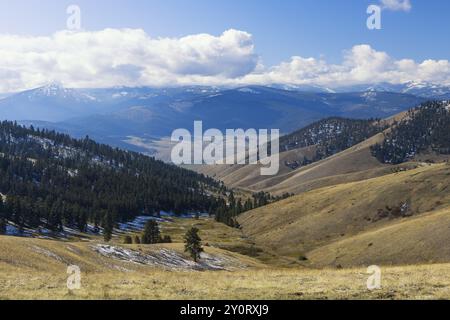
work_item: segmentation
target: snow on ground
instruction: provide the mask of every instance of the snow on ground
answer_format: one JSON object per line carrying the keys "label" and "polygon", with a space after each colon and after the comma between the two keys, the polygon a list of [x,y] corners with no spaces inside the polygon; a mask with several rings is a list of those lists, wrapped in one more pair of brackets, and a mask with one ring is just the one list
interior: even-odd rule
{"label": "snow on ground", "polygon": [[68,264],[65,260],[58,255],[51,251],[40,247],[35,245],[30,248],[35,252],[46,256],[60,262],[64,262],[64,263]]}
{"label": "snow on ground", "polygon": [[[21,233],[18,227],[9,221],[6,230],[6,235],[20,237],[34,237],[44,239],[52,239],[56,238],[61,239],[67,239],[71,237],[79,237],[83,234],[75,228],[64,226],[62,232],[55,232],[43,227],[46,225],[46,221],[42,220],[40,228],[33,229],[25,228]],[[178,215],[168,212],[161,211],[159,216],[138,216],[132,221],[124,223],[119,223],[117,228],[114,229],[113,236],[119,236],[131,232],[139,232],[143,230],[148,221],[153,220],[159,223],[166,222],[173,222],[173,218],[192,219],[196,217],[196,213],[190,213]],[[88,223],[87,228],[85,233],[91,235],[103,235],[103,229]],[[209,217],[208,213],[198,213],[199,217]]]}
{"label": "snow on ground", "polygon": [[[99,244],[92,247],[94,251],[106,257],[107,257],[133,263],[164,268],[171,270],[195,270],[199,271],[210,270],[228,270],[236,266],[236,262],[231,260],[230,258],[214,256],[204,253],[201,256],[200,262],[196,263],[193,261],[187,259],[179,253],[175,251],[163,248],[151,253],[144,253],[137,251],[120,247],[116,247],[109,245]],[[238,265],[242,268],[246,266],[243,265]]]}
{"label": "snow on ground", "polygon": [[137,216],[133,221],[125,223],[119,223],[119,230],[123,232],[129,232],[140,231],[144,229],[145,225],[148,221],[153,220],[159,222],[166,222],[167,220],[161,218],[150,216]]}
{"label": "snow on ground", "polygon": [[15,236],[30,237],[32,236],[31,232],[28,230],[23,230],[23,232],[20,231],[19,228],[14,225],[8,224],[6,227],[6,235],[11,236]]}
{"label": "snow on ground", "polygon": [[[160,215],[163,218],[168,218],[166,217],[173,218],[182,218],[187,219],[194,218],[196,217],[196,213],[192,213],[178,214],[179,215],[169,212],[162,211],[161,210]],[[207,213],[198,213],[199,217],[209,217],[209,214]]]}

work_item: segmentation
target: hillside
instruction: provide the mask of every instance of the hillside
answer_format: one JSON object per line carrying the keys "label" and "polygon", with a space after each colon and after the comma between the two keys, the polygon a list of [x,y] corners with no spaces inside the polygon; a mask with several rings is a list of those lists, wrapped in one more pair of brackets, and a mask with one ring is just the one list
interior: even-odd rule
{"label": "hillside", "polygon": [[240,188],[254,192],[265,191],[275,194],[292,193],[299,193],[330,185],[367,179],[414,167],[415,163],[408,163],[409,160],[432,162],[438,162],[448,159],[450,152],[448,140],[450,113],[446,102],[428,102],[408,111],[383,120],[357,120],[338,118],[329,118],[314,123],[280,139],[280,172],[274,177],[260,176],[260,165],[208,166],[192,166],[188,168],[221,180],[230,186]]}
{"label": "hillside", "polygon": [[[450,206],[450,194],[447,190],[450,186],[450,166],[445,164],[419,166],[419,168],[356,182],[338,184],[304,193],[277,203],[245,213],[238,220],[245,233],[253,239],[257,244],[269,247],[280,254],[295,257],[306,257],[311,265],[336,265],[341,262],[345,265],[359,265],[365,263],[378,261],[389,264],[428,262],[430,257],[441,257],[439,261],[448,261],[448,257],[440,252],[438,246],[428,245],[416,246],[416,251],[410,255],[383,255],[386,249],[396,245],[385,241],[387,233],[396,228],[389,229],[393,224],[405,221],[422,228],[430,228],[428,223],[422,223],[421,217],[437,210],[447,210]],[[345,245],[358,246],[369,232],[372,243],[376,243],[378,255],[374,255],[369,259],[365,259]],[[420,239],[412,234],[402,237],[402,245],[411,248],[420,243],[433,243],[435,237],[446,236],[447,228],[433,230],[433,235]],[[329,248],[338,248],[332,252],[337,254],[332,260]],[[346,257],[346,250],[359,258]],[[426,253],[419,248],[425,248],[434,250]],[[327,260],[321,256],[322,251],[327,254]],[[444,213],[434,217],[446,217]],[[439,222],[445,225],[444,219]],[[364,245],[371,247],[370,242]],[[443,234],[435,234],[436,230]],[[409,229],[403,229],[406,234]],[[342,251],[343,257],[339,256]]]}
{"label": "hillside", "polygon": [[22,233],[28,228],[41,230],[45,233],[63,232],[65,227],[83,231],[100,232],[101,228],[111,230],[117,223],[128,221],[139,215],[156,213],[162,210],[175,213],[204,212],[214,205],[216,200],[212,193],[218,186],[217,182],[204,176],[153,159],[137,153],[124,151],[96,143],[88,138],[77,140],[54,132],[22,127],[10,122],[1,122],[0,127],[0,192],[5,200],[0,206],[0,232],[8,231],[8,227]]}
{"label": "hillside", "polygon": [[[437,262],[450,262],[450,254],[440,249],[440,244],[448,241],[447,218],[450,207],[450,167],[448,163],[448,109],[447,102],[430,102],[382,121],[361,121],[337,119],[333,118],[320,121],[283,138],[281,144],[287,150],[280,155],[282,166],[279,175],[272,177],[258,177],[257,166],[228,166],[224,171],[217,167],[199,170],[222,180],[229,185],[251,191],[264,191],[276,195],[293,192],[296,196],[244,213],[237,218],[244,233],[259,246],[282,256],[300,259],[306,267],[348,267],[375,264],[385,265],[414,264]],[[305,159],[308,154],[317,157],[319,149],[325,150],[328,144],[336,147],[343,146],[338,152],[292,167],[293,159]],[[411,157],[396,158],[400,161],[388,161],[388,156],[409,154],[403,150],[411,150]],[[377,153],[384,149],[382,160]]]}
{"label": "hillside", "polygon": [[[400,299],[404,298],[419,299],[446,298],[450,295],[447,284],[450,280],[447,274],[448,264],[420,265],[405,267],[393,267],[383,266],[383,289],[368,292],[366,285],[367,278],[366,267],[335,270],[331,268],[316,270],[302,267],[292,262],[281,267],[283,258],[269,255],[256,246],[245,250],[243,246],[250,241],[241,235],[241,231],[229,228],[205,218],[200,220],[179,219],[163,224],[164,233],[171,234],[175,244],[147,245],[123,245],[114,241],[106,245],[95,238],[84,242],[54,241],[29,238],[0,237],[0,299],[107,299],[206,299],[290,299],[351,299],[355,297],[373,299]],[[192,224],[200,227],[202,239],[211,244],[205,247],[202,263],[195,264],[186,256],[179,241],[184,229]],[[81,287],[78,291],[67,289],[68,265],[77,265],[81,270]],[[245,255],[229,251],[241,250]],[[250,253],[257,258],[249,257]]]}
{"label": "hillside", "polygon": [[[366,285],[368,275],[366,267],[342,269],[325,268],[320,270],[298,267],[289,268],[266,265],[253,258],[212,247],[207,247],[202,264],[194,264],[182,251],[181,244],[143,246],[111,244],[105,245],[100,242],[63,242],[24,238],[0,237],[0,299],[24,299],[28,300],[53,299],[61,300],[96,299],[106,300],[127,299],[181,299],[224,299],[228,300],[241,299],[251,300],[258,299],[393,299],[433,299],[448,298],[450,279],[447,271],[450,264],[419,265],[394,267],[382,266],[382,286],[380,290],[368,291]],[[67,269],[69,264],[80,266],[81,289],[70,291],[67,287],[68,276]],[[201,234],[206,241],[218,240],[213,231],[219,231],[220,237],[229,234],[225,227],[220,227]],[[186,226],[186,222],[176,227]]]}
{"label": "hillside", "polygon": [[[276,176],[260,176],[260,165],[239,165],[227,166],[223,165],[211,166],[187,166],[191,169],[223,181],[229,186],[241,188],[255,192],[264,190],[276,194],[304,192],[316,188],[343,182],[356,181],[391,173],[402,168],[409,168],[410,164],[403,164],[395,167],[380,163],[371,153],[372,146],[383,141],[383,134],[379,133],[384,130],[388,130],[393,120],[376,121],[372,120],[356,120],[337,118],[328,118],[320,121],[300,130],[281,138],[280,171]],[[395,117],[402,118],[403,114]]]}
{"label": "hillside", "polygon": [[392,130],[386,133],[385,137],[383,142],[372,147],[372,153],[381,162],[395,164],[402,163],[413,159],[421,154],[450,155],[450,105],[448,101],[442,102],[428,102],[408,112],[405,118],[393,126]]}

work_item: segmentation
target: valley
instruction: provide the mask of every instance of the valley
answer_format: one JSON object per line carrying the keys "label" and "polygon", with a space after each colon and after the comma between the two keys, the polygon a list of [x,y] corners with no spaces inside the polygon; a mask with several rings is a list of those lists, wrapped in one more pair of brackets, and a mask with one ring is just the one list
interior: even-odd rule
{"label": "valley", "polygon": [[[305,316],[308,312],[360,316],[348,303],[322,303],[326,300],[450,300],[450,44],[448,40],[450,1],[388,0],[313,1],[309,0],[261,1],[164,0],[120,1],[0,0],[0,303],[15,314],[66,316],[52,308],[55,300],[62,300],[71,316],[82,318],[111,311],[116,315],[153,317],[160,314],[166,319],[287,319]],[[402,314],[428,310],[408,304]],[[69,307],[75,299],[94,308]],[[28,309],[19,307],[35,300],[42,301]],[[390,314],[385,308],[372,307],[382,316]]]}
{"label": "valley", "polygon": [[[281,138],[280,170],[276,176],[261,176],[261,165],[186,165],[181,168],[148,157],[139,152],[122,150],[98,143],[88,137],[77,139],[39,126],[26,128],[5,120],[0,126],[0,190],[3,200],[0,211],[0,299],[363,299],[429,299],[450,297],[447,283],[450,279],[442,274],[450,265],[450,252],[444,244],[450,242],[450,175],[448,135],[450,120],[447,102],[426,102],[411,110],[405,100],[415,103],[423,98],[401,95],[401,107],[396,107],[398,94],[366,92],[365,99],[389,98],[391,108],[378,120],[356,112],[358,103],[353,100],[352,117],[344,118],[347,99],[359,99],[364,94],[325,95],[341,106],[337,114],[326,112],[313,116]],[[208,116],[206,100],[219,98],[232,103],[236,99],[257,105],[260,94],[271,111],[270,103],[290,110],[307,97],[316,103],[317,95],[269,88],[252,87],[222,91],[173,91],[162,99],[177,113],[200,111]],[[140,138],[131,132],[126,142],[153,153],[153,143],[166,153],[171,150],[159,135]],[[197,262],[184,250],[185,236],[193,228],[198,229],[204,251]],[[372,291],[367,288],[367,266],[378,265],[382,271],[382,288]],[[81,272],[81,288],[67,289],[67,266],[76,266]],[[157,243],[143,243],[143,233],[149,221],[155,222],[160,234]],[[275,125],[284,120],[274,113],[272,123],[252,119],[252,125]],[[142,108],[135,108],[125,117],[140,121]],[[43,91],[46,97],[59,95],[61,88],[53,87]],[[77,91],[64,90],[65,98],[81,94]],[[226,125],[210,115],[210,124]],[[178,99],[196,101],[196,108]],[[288,118],[299,119],[300,115],[288,112]],[[99,135],[106,139],[112,138],[105,130]],[[160,92],[149,94],[148,99],[156,99]],[[227,109],[226,104],[215,100],[214,104]],[[172,118],[174,126],[183,124]],[[290,126],[286,121],[282,126],[288,130]],[[233,121],[232,126],[246,124]],[[122,90],[121,98],[129,96]]]}

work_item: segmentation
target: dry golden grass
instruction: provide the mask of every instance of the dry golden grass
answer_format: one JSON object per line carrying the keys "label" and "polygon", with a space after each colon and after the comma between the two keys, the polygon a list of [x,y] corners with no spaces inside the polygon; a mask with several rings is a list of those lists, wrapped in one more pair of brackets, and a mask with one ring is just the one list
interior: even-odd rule
{"label": "dry golden grass", "polygon": [[[440,209],[444,209],[450,207],[450,166],[442,164],[421,167],[417,169],[388,175],[358,182],[346,183],[307,192],[274,204],[245,213],[238,219],[245,233],[260,246],[269,248],[281,255],[296,257],[307,255],[311,251],[335,242],[340,243],[339,250],[344,250],[342,246],[351,244],[355,236],[389,226],[393,223],[413,218],[392,219],[388,218],[378,219],[378,209],[383,209],[387,206],[397,206],[406,201],[410,207],[410,211],[414,216]],[[421,241],[433,242],[433,237],[440,238],[431,228],[428,232],[434,232],[427,237],[418,238],[411,234],[404,234],[402,241],[413,247]],[[405,263],[428,262],[429,254],[424,253],[422,260],[416,258],[411,261],[400,255],[398,260],[394,255],[389,255],[389,261],[381,260],[386,263]],[[378,244],[378,255],[371,255],[372,259],[378,259],[383,255],[384,241],[391,228],[382,233],[377,233],[379,239],[371,239]],[[438,246],[429,245],[422,248],[433,248],[432,257],[442,256]],[[335,263],[330,257],[322,259],[315,255],[315,261]],[[444,228],[439,230],[442,239],[446,239],[444,235],[448,230]],[[413,220],[419,227],[423,226],[421,219]],[[450,255],[442,255],[446,261],[450,261]],[[351,264],[351,258],[344,263]],[[336,258],[340,254],[334,253]],[[420,256],[420,252],[415,253]]]}
{"label": "dry golden grass", "polygon": [[[251,244],[239,230],[233,229],[208,219],[193,220],[177,219],[173,224],[163,224],[163,234],[169,234],[178,242],[188,227],[195,225],[202,229],[201,235],[210,246],[205,248],[207,253],[218,256],[225,256],[245,266],[234,268],[230,271],[168,271],[157,267],[142,265],[101,256],[92,250],[92,246],[102,242],[98,239],[88,242],[69,242],[7,237],[0,237],[0,299],[175,299],[179,300],[196,299],[376,299],[450,299],[450,265],[446,264],[407,266],[403,267],[382,267],[382,289],[370,292],[366,286],[368,275],[365,268],[334,269],[326,268],[322,270],[309,269],[299,266],[288,268],[281,268],[275,265],[276,260],[279,264],[291,265],[288,261],[278,257],[268,258],[268,252],[259,253],[258,260],[211,246],[220,246],[240,247]],[[80,265],[81,273],[81,290],[67,290],[67,265]],[[182,242],[166,245],[135,245],[121,246],[145,253],[165,248],[181,253],[183,249]],[[261,263],[267,258],[271,265]],[[113,245],[118,246],[120,239],[116,239]]]}
{"label": "dry golden grass", "polygon": [[169,235],[175,243],[182,243],[187,230],[192,227],[196,227],[200,230],[199,234],[205,245],[222,249],[228,251],[237,253],[254,258],[266,264],[281,267],[292,267],[299,266],[298,260],[277,255],[274,251],[269,248],[258,246],[239,229],[229,227],[224,224],[215,222],[212,218],[200,218],[199,220],[187,219],[177,219],[175,218],[173,222],[161,224],[161,230],[163,235]]}
{"label": "dry golden grass", "polygon": [[284,162],[301,159],[306,155],[310,157],[314,152],[315,146],[280,153],[280,172],[274,176],[261,176],[260,171],[261,165],[248,165],[188,166],[188,168],[223,181],[227,186],[253,192],[266,191],[276,195],[287,193],[298,194],[325,187],[344,183],[360,181],[389,174],[401,168],[408,169],[414,168],[418,164],[403,164],[394,166],[382,164],[371,155],[370,147],[383,140],[383,134],[378,134],[355,146],[323,160],[295,170],[286,166]]}
{"label": "dry golden grass", "polygon": [[179,300],[196,299],[311,299],[450,299],[450,265],[428,265],[426,266],[400,267],[390,267],[382,268],[382,289],[369,291],[366,286],[368,275],[365,269],[331,270],[332,269],[320,270],[266,269],[247,271],[225,272],[169,272],[158,270],[148,271],[89,273],[83,272],[81,279],[81,290],[69,291],[66,286],[67,276],[62,268],[59,272],[29,272],[0,268],[0,299],[152,299],[175,299]]}
{"label": "dry golden grass", "polygon": [[442,244],[450,243],[450,206],[449,208],[432,212],[408,219],[403,219],[390,225],[349,238],[326,245],[307,254],[310,262],[316,266],[322,266],[339,265],[344,267],[349,266],[379,264],[383,265],[392,263],[399,264],[441,263],[450,261],[450,247]]}
{"label": "dry golden grass", "polygon": [[[260,171],[262,166],[258,164],[259,165],[217,165],[213,166],[207,165],[194,165],[186,166],[186,168],[199,172],[223,181],[229,187],[255,191],[260,191],[260,189],[256,186],[267,181],[272,181],[274,177],[266,176],[262,176]],[[292,174],[293,170],[284,164],[287,162],[292,162],[305,157],[312,158],[315,154],[316,146],[311,146],[309,147],[292,150],[280,153],[280,169],[276,177],[280,179],[284,179]],[[272,185],[275,182],[271,182]]]}

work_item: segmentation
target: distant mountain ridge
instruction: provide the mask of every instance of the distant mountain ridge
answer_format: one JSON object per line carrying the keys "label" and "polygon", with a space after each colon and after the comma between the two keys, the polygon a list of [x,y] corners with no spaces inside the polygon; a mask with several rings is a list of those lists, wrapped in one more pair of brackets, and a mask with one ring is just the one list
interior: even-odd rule
{"label": "distant mountain ridge", "polygon": [[407,94],[411,94],[420,97],[436,100],[442,100],[450,98],[450,85],[434,84],[436,83],[413,81],[412,81],[401,84],[379,83],[377,84],[368,84],[352,86],[347,86],[341,87],[335,90],[335,92],[366,92],[370,91],[385,92],[391,92]]}
{"label": "distant mountain ridge", "polygon": [[191,129],[195,120],[202,120],[205,128],[216,128],[222,130],[233,128],[280,129],[283,134],[292,132],[319,120],[330,117],[340,117],[358,119],[385,118],[409,109],[429,99],[408,93],[401,93],[373,88],[366,88],[362,91],[346,92],[334,92],[330,89],[312,86],[247,86],[236,88],[203,87],[198,86],[171,88],[157,88],[141,87],[133,88],[121,87],[101,89],[67,89],[57,83],[12,95],[0,100],[0,120],[16,120],[24,123],[56,130],[78,137],[89,136],[99,141],[135,151],[148,152],[150,148],[144,148],[129,143],[130,136],[152,142],[171,135],[174,130],[180,128]]}

